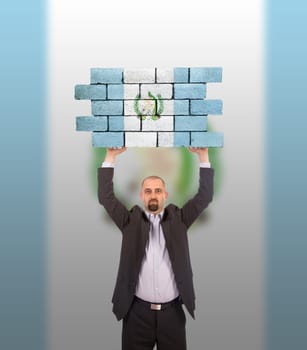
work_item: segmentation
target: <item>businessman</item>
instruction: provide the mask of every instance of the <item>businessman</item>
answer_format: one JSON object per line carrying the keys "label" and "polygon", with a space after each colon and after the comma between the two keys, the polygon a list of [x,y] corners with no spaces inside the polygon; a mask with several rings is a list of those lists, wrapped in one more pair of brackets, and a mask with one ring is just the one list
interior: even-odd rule
{"label": "businessman", "polygon": [[199,161],[199,187],[196,195],[180,209],[173,204],[165,205],[168,195],[164,181],[159,176],[151,176],[144,179],[141,185],[140,198],[144,207],[136,206],[129,210],[115,197],[113,189],[113,176],[116,157],[127,149],[119,149],[107,149],[106,155],[102,167],[98,169],[98,194],[99,200],[122,233],[122,243],[118,273],[112,300],[114,312],[118,320],[123,320],[122,335],[122,350],[152,350],[156,344],[158,350],[183,350],[187,349],[185,328],[186,322],[185,314],[182,303],[194,319],[195,297],[187,234],[187,230],[212,200],[214,171],[210,166],[208,148],[188,148],[191,152],[197,154]]}

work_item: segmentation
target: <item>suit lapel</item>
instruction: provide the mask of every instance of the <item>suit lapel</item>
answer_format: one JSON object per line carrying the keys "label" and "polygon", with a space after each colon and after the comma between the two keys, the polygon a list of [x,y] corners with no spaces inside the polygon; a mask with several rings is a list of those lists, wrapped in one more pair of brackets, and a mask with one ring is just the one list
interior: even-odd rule
{"label": "suit lapel", "polygon": [[139,253],[140,254],[139,258],[142,259],[145,252],[146,244],[149,238],[150,223],[145,214],[146,213],[142,213],[141,225],[141,229],[140,236],[137,238],[141,241],[139,242],[140,246]]}
{"label": "suit lapel", "polygon": [[168,216],[167,218],[162,220],[161,223],[162,228],[165,239],[167,249],[170,257],[173,262],[174,258],[174,251],[172,235],[171,230],[171,221]]}

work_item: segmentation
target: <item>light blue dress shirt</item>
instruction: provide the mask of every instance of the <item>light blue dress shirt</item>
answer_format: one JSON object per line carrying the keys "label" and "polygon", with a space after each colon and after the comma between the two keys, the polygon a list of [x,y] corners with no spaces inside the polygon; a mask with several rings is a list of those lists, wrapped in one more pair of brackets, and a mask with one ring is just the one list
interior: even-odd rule
{"label": "light blue dress shirt", "polygon": [[141,267],[135,294],[138,297],[146,301],[154,303],[162,303],[170,301],[174,299],[179,295],[173,271],[162,228],[160,222],[163,215],[163,211],[157,215],[146,213],[147,216],[150,221],[150,226],[149,239],[146,246],[145,255]]}

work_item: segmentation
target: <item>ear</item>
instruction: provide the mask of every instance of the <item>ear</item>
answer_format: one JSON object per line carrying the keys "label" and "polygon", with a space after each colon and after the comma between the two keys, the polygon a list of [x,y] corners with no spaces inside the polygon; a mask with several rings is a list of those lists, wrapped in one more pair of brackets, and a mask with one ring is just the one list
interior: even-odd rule
{"label": "ear", "polygon": [[165,197],[167,200],[169,193],[165,191]]}

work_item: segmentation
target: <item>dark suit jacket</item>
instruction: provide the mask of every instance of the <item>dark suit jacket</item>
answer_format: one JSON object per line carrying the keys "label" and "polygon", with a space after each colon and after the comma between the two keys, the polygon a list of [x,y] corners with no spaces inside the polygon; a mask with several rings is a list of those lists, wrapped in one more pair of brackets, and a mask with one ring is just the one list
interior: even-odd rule
{"label": "dark suit jacket", "polygon": [[[140,269],[145,252],[146,243],[149,237],[150,224],[144,211],[138,206],[134,206],[130,211],[115,197],[113,189],[113,180],[114,168],[98,168],[98,196],[100,204],[102,204],[117,226],[123,232],[119,267],[116,284],[114,291],[112,300],[113,304],[113,311],[117,318],[119,320],[125,317],[133,300]],[[172,203],[165,208],[161,223],[177,286],[183,302],[191,315],[194,319],[195,297],[193,283],[193,277],[189,253],[187,234],[187,230],[190,226],[200,214],[208,205],[212,199],[213,193],[213,179],[214,171],[210,168],[200,168],[199,187],[197,194],[180,209]]]}

